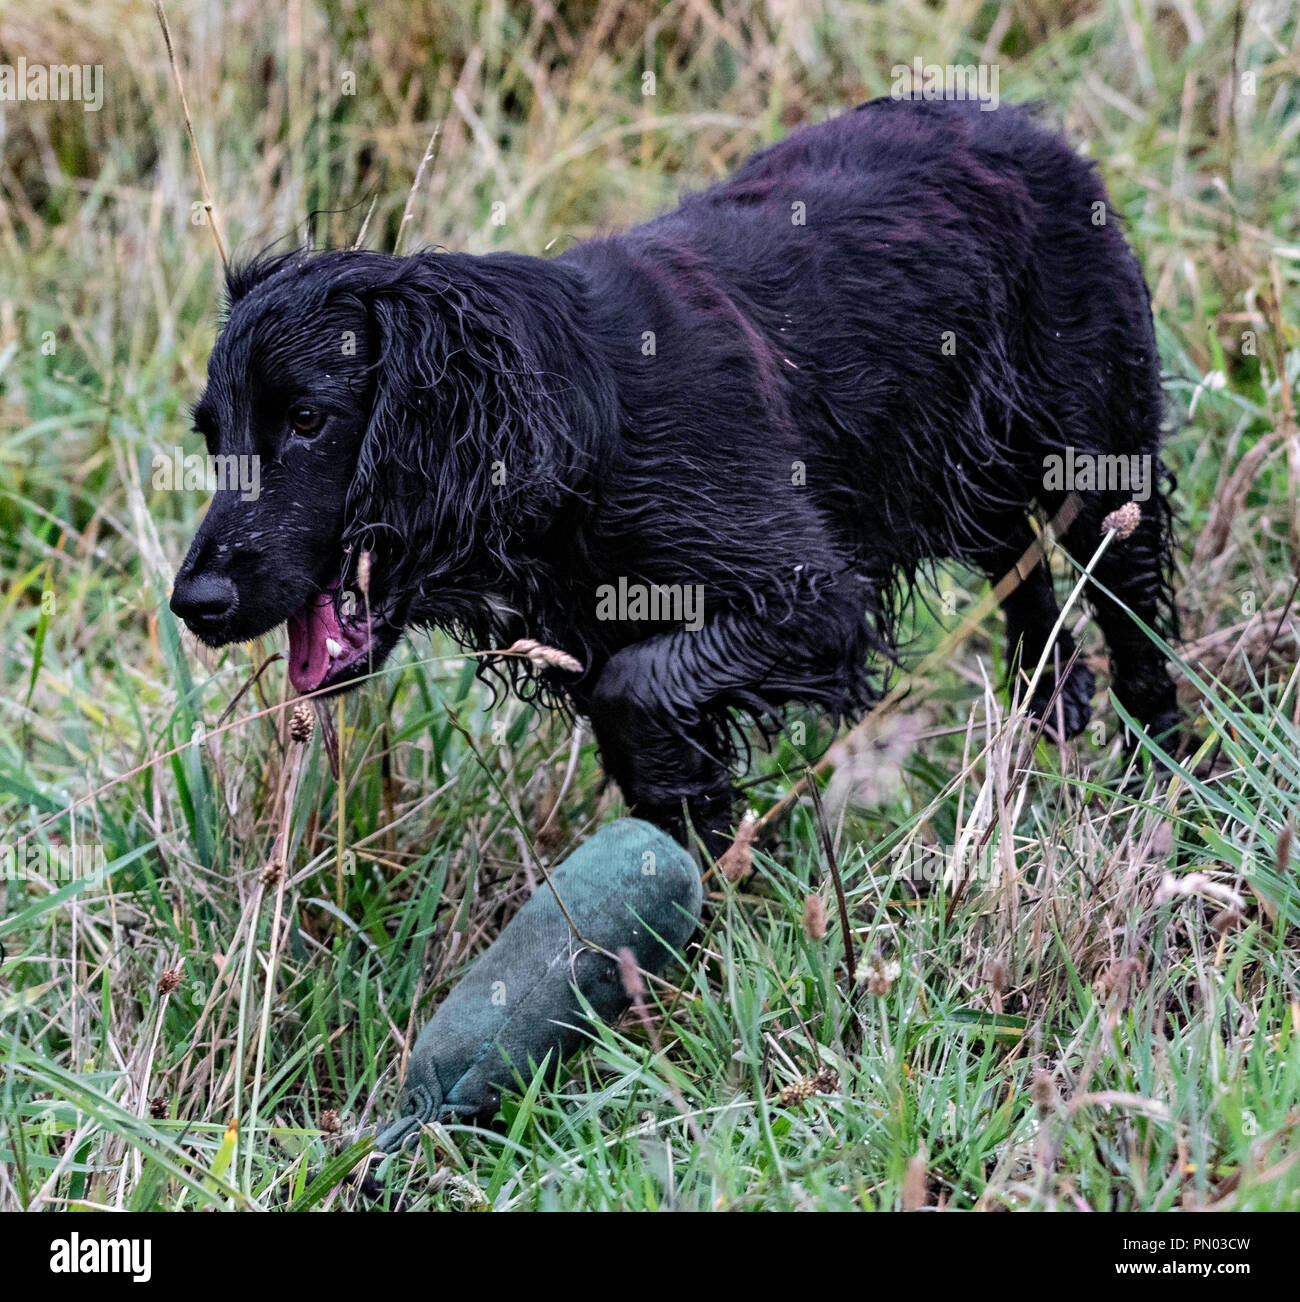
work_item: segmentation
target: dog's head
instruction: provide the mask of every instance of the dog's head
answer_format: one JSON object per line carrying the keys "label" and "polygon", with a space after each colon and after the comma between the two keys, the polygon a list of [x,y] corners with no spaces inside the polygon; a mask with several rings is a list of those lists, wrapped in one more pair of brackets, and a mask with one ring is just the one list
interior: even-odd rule
{"label": "dog's head", "polygon": [[264,257],[230,274],[228,315],[209,361],[207,388],[194,408],[194,422],[218,468],[217,491],[175,580],[171,608],[201,640],[213,646],[250,639],[288,622],[289,678],[300,693],[341,688],[375,670],[411,623],[453,623],[464,617],[456,602],[508,578],[526,536],[545,528],[573,484],[581,452],[552,393],[554,375],[541,355],[557,353],[558,341],[528,326],[537,314],[535,278],[549,265],[507,256],[478,259],[452,253],[401,258],[357,250]]}

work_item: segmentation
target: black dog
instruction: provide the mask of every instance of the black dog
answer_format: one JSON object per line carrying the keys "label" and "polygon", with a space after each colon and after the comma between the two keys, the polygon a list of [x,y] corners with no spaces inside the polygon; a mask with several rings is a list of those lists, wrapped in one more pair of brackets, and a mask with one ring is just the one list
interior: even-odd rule
{"label": "black dog", "polygon": [[[288,620],[291,682],[302,692],[343,687],[377,667],[409,625],[438,625],[479,650],[525,635],[578,657],[582,673],[509,664],[520,688],[590,717],[607,767],[636,811],[683,837],[683,814],[715,844],[732,819],[738,715],[769,724],[792,701],[851,716],[879,696],[879,671],[896,655],[895,616],[919,566],[958,557],[999,580],[1031,544],[1030,510],[1055,513],[1076,486],[1082,507],[1064,542],[1081,564],[1095,553],[1104,516],[1135,495],[1143,500],[1137,530],[1097,564],[1092,602],[1109,645],[1115,695],[1155,734],[1175,726],[1175,697],[1163,656],[1127,613],[1173,636],[1167,475],[1158,459],[1162,400],[1148,291],[1092,166],[1020,109],[879,100],[757,153],[735,175],[648,224],[544,260],[510,254],[299,252],[258,260],[230,274],[230,308],[194,418],[212,453],[261,457],[261,496],[219,491],[177,577],[171,607],[208,644],[253,638]],[[1059,607],[1042,563],[1004,599],[1012,657],[1032,669],[1044,651]],[[1078,664],[1059,694],[1067,734],[1087,723],[1094,679]],[[1122,461],[1134,481],[1093,487]],[[1073,653],[1067,633],[1050,652],[1062,666]],[[1050,680],[1029,705],[1042,714],[1053,690]]]}

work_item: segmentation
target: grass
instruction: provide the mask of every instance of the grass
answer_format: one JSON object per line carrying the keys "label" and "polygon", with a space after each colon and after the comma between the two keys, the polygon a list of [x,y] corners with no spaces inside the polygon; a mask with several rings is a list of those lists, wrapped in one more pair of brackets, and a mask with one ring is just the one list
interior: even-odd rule
{"label": "grass", "polygon": [[[344,706],[342,782],[333,779],[318,735],[301,754],[287,736],[290,695],[278,661],[248,685],[275,640],[212,655],[183,639],[165,605],[171,575],[204,504],[201,493],[154,490],[151,456],[182,444],[217,322],[218,267],[153,6],[52,1],[37,14],[0,16],[0,61],[103,63],[108,87],[100,114],[72,104],[4,106],[0,193],[0,839],[12,870],[0,888],[0,1207],[820,1208],[1300,1209],[1300,984],[1297,979],[1300,679],[1294,581],[1300,566],[1300,456],[1293,389],[1300,370],[1300,60],[1295,6],[1210,0],[981,4],[580,3],[544,10],[464,0],[415,9],[393,0],[278,6],[171,4],[168,13],[223,236],[238,251],[311,229],[323,241],[370,244],[543,251],[657,211],[793,126],[889,90],[893,63],[995,61],[1003,99],[1040,98],[1101,165],[1149,275],[1170,397],[1180,543],[1180,694],[1201,749],[1167,785],[1126,775],[1115,708],[1103,691],[1092,730],[1062,751],[1036,741],[1005,698],[995,615],[912,681],[905,708],[840,741],[822,794],[862,979],[849,985],[843,928],[813,806],[802,800],[742,883],[710,877],[708,924],[641,1019],[599,1028],[558,1084],[522,1081],[500,1131],[432,1130],[418,1151],[380,1161],[353,1143],[359,1127],[391,1113],[406,1051],[443,994],[556,860],[619,810],[588,739],[506,697],[491,699],[453,646],[421,638]],[[771,808],[832,741],[817,720],[799,717],[752,771],[754,808]],[[974,576],[946,570],[914,613],[916,663],[980,600]],[[937,862],[952,874],[913,890],[899,865]],[[74,845],[104,877],[58,875]],[[1068,614],[1105,679],[1097,640],[1077,607]],[[413,179],[436,125],[432,154],[404,224]],[[365,1163],[368,1192],[340,1177]]]}

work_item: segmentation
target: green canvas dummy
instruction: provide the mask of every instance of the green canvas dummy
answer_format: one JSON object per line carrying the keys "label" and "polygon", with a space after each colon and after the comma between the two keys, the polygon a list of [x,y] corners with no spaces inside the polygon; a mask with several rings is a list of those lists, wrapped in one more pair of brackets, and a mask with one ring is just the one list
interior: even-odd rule
{"label": "green canvas dummy", "polygon": [[403,1116],[380,1130],[375,1145],[384,1151],[397,1148],[428,1121],[488,1119],[498,1110],[501,1088],[515,1086],[517,1075],[527,1081],[549,1052],[551,1069],[580,1044],[587,1019],[583,999],[606,1022],[621,1016],[630,1003],[614,960],[579,943],[556,898],[557,893],[582,937],[612,954],[628,948],[639,966],[658,975],[667,966],[671,950],[680,951],[696,928],[701,908],[701,884],[695,862],[681,846],[647,822],[628,818],[608,824],[549,874],[555,890],[543,883],[447,996],[416,1042],[407,1070]]}

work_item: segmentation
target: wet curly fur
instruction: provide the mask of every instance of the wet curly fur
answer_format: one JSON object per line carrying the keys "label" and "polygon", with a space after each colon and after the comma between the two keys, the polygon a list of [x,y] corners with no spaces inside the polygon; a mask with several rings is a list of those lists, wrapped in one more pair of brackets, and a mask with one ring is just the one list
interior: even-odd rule
{"label": "wet curly fur", "polygon": [[[1154,479],[1135,534],[1105,552],[1090,596],[1110,650],[1114,693],[1153,733],[1175,726],[1174,692],[1162,655],[1128,614],[1173,638],[1168,477],[1159,459],[1162,398],[1147,288],[1093,167],[1021,109],[879,100],[758,152],[732,176],[649,223],[543,260],[511,254],[300,252],[256,260],[230,274],[230,314],[213,356],[201,422],[213,450],[260,452],[267,486],[258,503],[219,493],[177,580],[177,610],[212,643],[265,631],[337,580],[333,599],[356,587],[358,557],[372,555],[369,593],[378,623],[371,668],[410,625],[441,626],[477,650],[526,635],[574,654],[585,668],[578,677],[553,671],[515,686],[590,717],[606,766],[636,810],[683,838],[691,825],[716,845],[733,818],[737,715],[771,721],[792,701],[851,718],[875,700],[897,648],[897,613],[920,567],[953,557],[1000,579],[1033,541],[1032,512],[1056,513],[1066,492],[1045,486],[1045,457],[1064,452],[1149,457]],[[1059,613],[1049,573],[1041,563],[1005,600],[1009,656],[1033,669]],[[699,586],[704,623],[599,618],[600,592],[620,584]],[[1063,543],[1085,565],[1101,540],[1101,520],[1131,494],[1088,491]],[[1076,664],[1049,719],[1072,735],[1089,720],[1092,675]],[[321,435],[283,435],[284,411],[306,394],[330,413]],[[214,574],[230,580],[229,608],[198,611],[186,595]],[[1065,633],[1049,655],[1064,665],[1074,650]],[[1041,714],[1054,688],[1050,681],[1030,705]]]}

